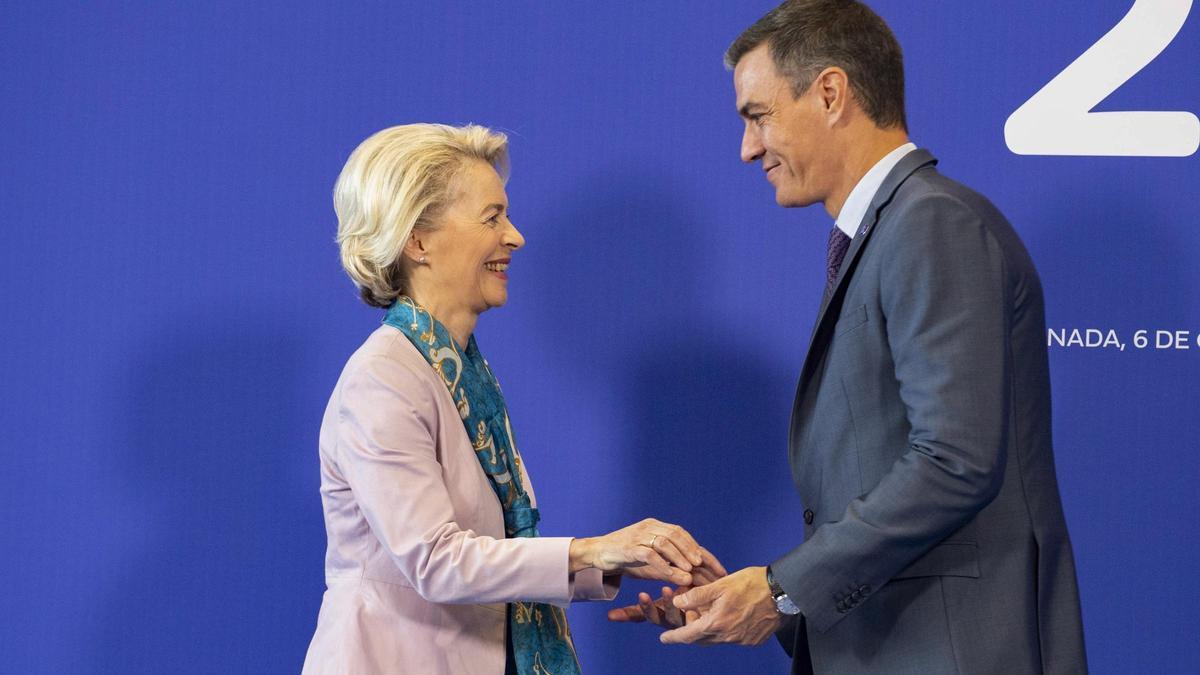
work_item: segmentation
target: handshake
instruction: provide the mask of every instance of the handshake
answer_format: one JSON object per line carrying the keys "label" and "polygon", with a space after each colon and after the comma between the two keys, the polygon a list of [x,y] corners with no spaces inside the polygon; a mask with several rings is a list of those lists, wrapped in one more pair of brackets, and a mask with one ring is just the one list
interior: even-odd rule
{"label": "handshake", "polygon": [[766,567],[751,567],[729,574],[715,556],[701,545],[682,527],[651,518],[600,537],[573,540],[570,549],[571,572],[591,567],[607,571],[620,571],[633,577],[671,582],[677,587],[664,586],[658,599],[639,592],[638,603],[608,611],[608,619],[615,622],[636,623],[648,622],[668,629],[659,638],[665,644],[712,644],[725,643],[757,645],[769,638],[782,624],[784,617],[778,611],[766,580]]}

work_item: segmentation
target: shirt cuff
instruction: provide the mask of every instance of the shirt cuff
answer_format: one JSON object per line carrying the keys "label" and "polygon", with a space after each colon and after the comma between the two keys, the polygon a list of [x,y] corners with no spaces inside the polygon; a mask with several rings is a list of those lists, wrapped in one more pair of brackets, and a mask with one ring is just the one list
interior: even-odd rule
{"label": "shirt cuff", "polygon": [[569,582],[569,589],[573,601],[608,601],[613,599],[619,591],[622,575],[618,574],[606,574],[599,569],[589,568],[570,575]]}

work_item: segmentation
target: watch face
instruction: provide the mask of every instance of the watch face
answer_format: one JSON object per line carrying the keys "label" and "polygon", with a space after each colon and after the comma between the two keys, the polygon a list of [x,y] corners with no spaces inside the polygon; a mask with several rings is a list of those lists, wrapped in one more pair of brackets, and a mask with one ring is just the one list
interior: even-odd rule
{"label": "watch face", "polygon": [[800,610],[790,599],[774,577],[773,572],[768,565],[766,573],[768,585],[773,599],[779,612],[786,615],[792,615],[799,614]]}
{"label": "watch face", "polygon": [[776,598],[776,604],[779,612],[786,615],[795,615],[800,613],[799,608],[785,595]]}
{"label": "watch face", "polygon": [[778,612],[785,615],[795,615],[800,613],[799,609],[788,597],[783,589],[778,583],[775,578],[771,568],[767,565],[766,572],[766,578],[769,589],[776,606]]}

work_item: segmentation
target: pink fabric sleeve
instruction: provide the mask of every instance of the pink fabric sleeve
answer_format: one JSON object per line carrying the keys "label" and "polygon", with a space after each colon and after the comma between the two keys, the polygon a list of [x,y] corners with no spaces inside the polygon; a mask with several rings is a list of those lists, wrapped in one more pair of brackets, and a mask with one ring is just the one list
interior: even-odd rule
{"label": "pink fabric sleeve", "polygon": [[617,595],[621,583],[622,575],[607,575],[599,569],[587,569],[574,573],[571,577],[572,600],[579,601],[610,601]]}
{"label": "pink fabric sleeve", "polygon": [[[343,384],[339,409],[338,462],[368,523],[409,583],[425,600],[438,603],[491,603],[517,600],[562,603],[572,599],[568,569],[569,538],[527,538],[497,539],[461,529],[455,521],[450,494],[435,454],[434,433],[437,427],[437,408],[430,383],[401,362],[379,355],[363,363]],[[585,574],[585,583],[575,585],[591,594],[595,589]]]}

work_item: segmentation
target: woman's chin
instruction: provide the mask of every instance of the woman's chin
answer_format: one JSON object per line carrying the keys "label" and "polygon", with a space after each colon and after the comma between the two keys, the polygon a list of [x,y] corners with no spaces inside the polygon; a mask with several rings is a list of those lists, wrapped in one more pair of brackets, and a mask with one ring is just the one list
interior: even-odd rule
{"label": "woman's chin", "polygon": [[504,306],[507,301],[507,292],[490,295],[485,301],[488,309],[496,308]]}

